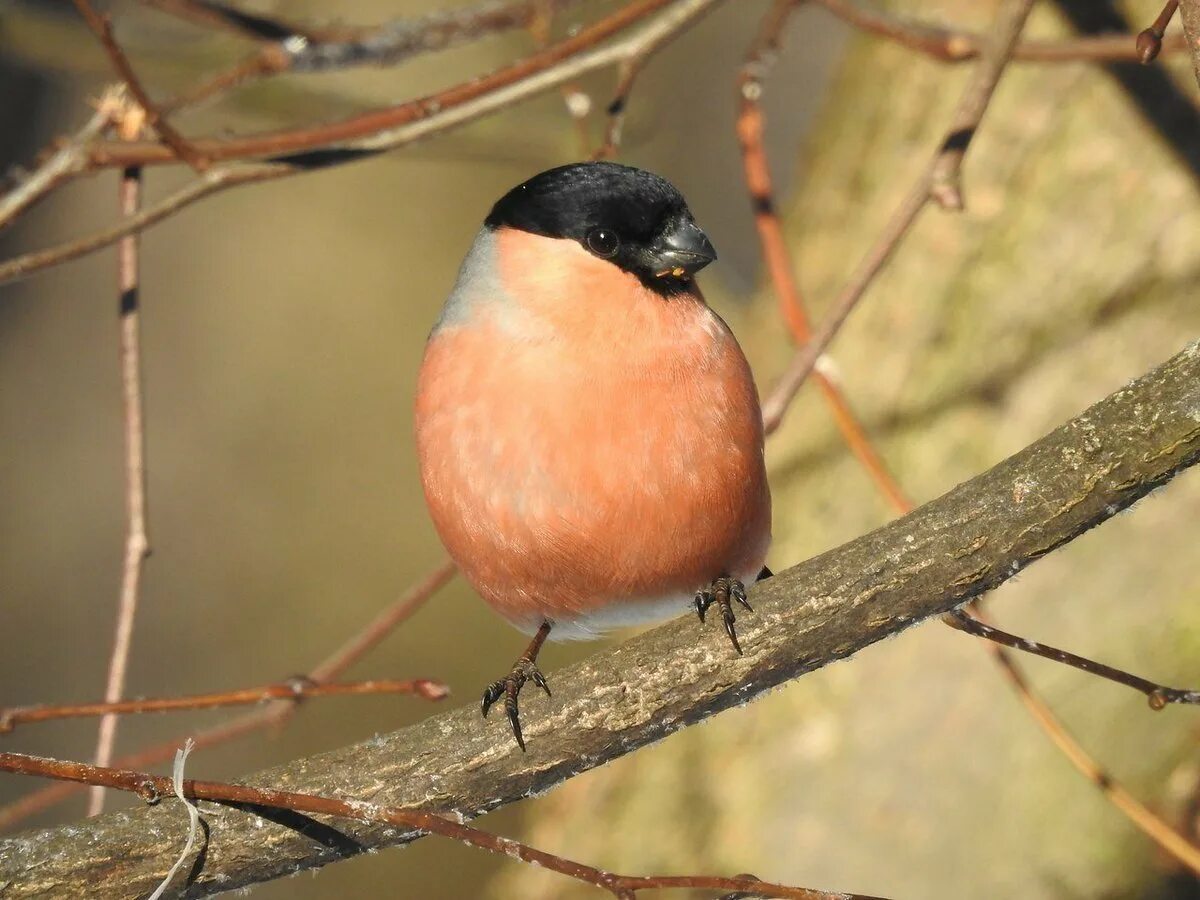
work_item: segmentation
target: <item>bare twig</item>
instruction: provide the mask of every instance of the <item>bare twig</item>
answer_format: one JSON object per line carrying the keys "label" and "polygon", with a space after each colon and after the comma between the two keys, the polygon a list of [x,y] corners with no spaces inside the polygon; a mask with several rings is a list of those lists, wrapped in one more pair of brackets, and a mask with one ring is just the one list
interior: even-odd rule
{"label": "bare twig", "polygon": [[428,700],[440,700],[449,695],[449,689],[444,683],[429,679],[398,680],[380,679],[342,683],[318,683],[307,676],[298,676],[283,682],[264,686],[221,692],[177,697],[145,698],[115,702],[52,706],[42,705],[0,709],[0,734],[8,732],[21,725],[71,718],[183,711],[265,703],[272,700],[298,701],[319,697],[356,695],[413,694]]}
{"label": "bare twig", "polygon": [[964,611],[959,610],[945,617],[946,622],[957,629],[990,641],[1071,666],[1101,678],[1124,685],[1142,693],[1146,696],[1152,709],[1161,710],[1169,704],[1200,704],[1200,691],[1170,688],[1124,671],[1060,649],[1005,632],[986,623]]}
{"label": "bare twig", "polygon": [[[118,73],[132,95],[144,112],[146,125],[156,131],[173,154],[199,172],[207,166],[208,162],[165,118],[162,113],[149,97],[133,69],[127,57],[113,36],[111,24],[108,18],[97,13],[89,0],[74,0],[75,5],[91,29],[96,34]],[[130,136],[127,140],[132,141],[137,135]]]}
{"label": "bare twig", "polygon": [[1032,0],[1011,0],[1001,6],[997,19],[994,38],[980,58],[980,62],[954,113],[949,131],[929,174],[929,192],[932,199],[945,209],[961,210],[963,206],[960,181],[962,161],[990,104],[991,98],[1010,59],[1032,6]]}
{"label": "bare twig", "polygon": [[[1129,384],[1020,453],[903,518],[759,583],[750,591],[757,615],[745,617],[744,656],[732,656],[719,632],[670,623],[555,673],[555,699],[536,701],[526,728],[529,751],[523,755],[503,729],[480,724],[477,703],[441,714],[398,732],[245,779],[254,784],[286,784],[293,790],[397,807],[429,809],[470,818],[547,788],[768,691],[772,686],[841,658],[925,618],[958,608],[1118,512],[1200,459],[1200,343],[1195,343],[1156,370]],[[83,890],[93,897],[129,896],[157,883],[180,845],[174,809],[140,809],[0,842],[0,882],[14,885],[13,900],[39,892],[70,896]],[[188,890],[196,897],[328,863],[345,855],[296,830],[247,820],[238,812],[218,810],[206,815],[212,830],[205,864]],[[340,829],[339,844],[363,849],[403,843],[419,837],[417,831],[359,824]],[[1045,487],[1037,503],[1013,502],[1013,485],[1029,478]],[[1070,454],[1074,465],[1064,470],[1063,454]]]}
{"label": "bare twig", "polygon": [[[782,312],[797,345],[804,345],[811,337],[810,325],[774,201],[772,179],[763,141],[765,122],[761,101],[764,80],[779,51],[780,36],[792,10],[798,6],[795,0],[776,0],[766,16],[738,76],[739,112],[735,127],[742,153],[744,176],[750,196],[763,257]],[[911,503],[889,472],[884,462],[873,446],[832,374],[817,368],[814,377],[832,413],[845,442],[887,498],[904,512],[911,510]],[[768,429],[773,432],[778,423],[778,418]]]}
{"label": "bare twig", "polygon": [[[118,246],[119,347],[124,432],[127,529],[115,634],[104,695],[106,703],[116,703],[123,695],[144,563],[150,551],[147,529],[144,412],[141,370],[138,235],[123,237]],[[135,215],[140,205],[142,172],[140,168],[130,167],[123,172],[119,184],[120,213],[127,217]],[[96,765],[107,765],[112,759],[117,727],[117,717],[107,713],[101,718],[95,755]],[[145,109],[129,103],[116,122],[121,137],[132,139],[141,131]],[[88,805],[88,815],[98,814],[103,808],[104,790],[94,787]]]}
{"label": "bare twig", "polygon": [[442,562],[345,644],[311,670],[309,676],[314,682],[323,683],[336,679],[361,659],[406,620],[435,593],[448,583],[457,571],[455,565],[448,560]]}
{"label": "bare twig", "polygon": [[[617,66],[617,82],[613,97],[606,108],[607,122],[603,143],[593,154],[594,159],[606,159],[616,155],[622,136],[622,130],[632,89],[642,70],[657,53],[678,37],[681,31],[663,29],[648,39],[635,51],[624,56]],[[711,10],[712,4],[698,10],[696,19]]]}
{"label": "bare twig", "polygon": [[[456,570],[452,562],[444,562],[414,585],[352,638],[309,671],[306,680],[320,684],[340,677],[416,611],[452,578]],[[291,700],[274,702],[264,708],[201,731],[183,735],[124,756],[116,761],[119,766],[132,767],[153,765],[168,759],[185,740],[192,739],[198,749],[221,744],[260,730],[283,727],[299,707]],[[0,831],[7,830],[27,818],[55,805],[83,788],[79,785],[64,782],[39,789],[0,809]]]}
{"label": "bare twig", "polygon": [[909,231],[928,202],[936,199],[944,208],[961,209],[962,202],[958,181],[962,158],[986,110],[1032,6],[1032,0],[1007,0],[1000,6],[993,38],[982,55],[976,71],[959,101],[949,130],[931,161],[907,195],[808,343],[799,349],[763,404],[764,421],[768,430],[777,428],[792,399],[866,291]]}
{"label": "bare twig", "polygon": [[[671,5],[674,0],[635,0],[630,4],[546,49],[480,78],[475,78],[429,96],[383,109],[371,111],[326,124],[228,139],[202,139],[192,142],[197,151],[214,162],[305,153],[379,135],[408,124],[430,117],[440,111],[461,105],[492,92],[518,84],[604,42],[609,38]],[[154,143],[101,142],[94,146],[91,160],[94,167],[102,168],[135,164],[150,165],[169,163],[175,158],[170,149]],[[676,0],[676,6],[688,6],[687,0]]]}
{"label": "bare twig", "polygon": [[213,0],[138,0],[142,5],[203,27],[221,29],[239,37],[259,42],[272,43],[282,42],[292,37],[302,38],[306,41],[337,40],[345,39],[358,32],[354,29],[327,29],[313,28],[273,16],[250,12]]}
{"label": "bare twig", "polygon": [[[764,124],[761,97],[766,74],[777,53],[780,35],[791,11],[797,6],[794,0],[777,0],[763,21],[760,32],[747,55],[738,83],[741,105],[736,128],[743,153],[746,180],[765,261],[785,319],[797,343],[803,344],[809,335],[808,320],[773,198],[772,181],[762,139]],[[1181,837],[1179,833],[1134,798],[1073,739],[1046,703],[1035,694],[1010,653],[997,643],[989,643],[989,649],[1035,721],[1076,768],[1097,786],[1134,825],[1193,871],[1200,851]],[[902,516],[911,511],[914,505],[881,460],[869,437],[849,412],[849,406],[836,383],[818,367],[813,374],[833,412],[844,440],[885,496]],[[1056,654],[1052,658],[1100,675],[1114,675],[1116,680],[1143,691],[1154,703],[1166,688],[1127,673],[1006,634],[959,611],[944,617],[945,624],[967,630],[971,624],[990,633],[980,635],[995,641],[1003,634],[1010,645],[1022,650],[1049,649]],[[1169,699],[1197,701],[1193,692],[1173,692]]]}
{"label": "bare twig", "polygon": [[1148,64],[1157,58],[1162,49],[1165,32],[1178,7],[1178,0],[1168,0],[1152,25],[1145,29],[1137,35],[1135,46],[1139,61],[1144,64]]}
{"label": "bare twig", "polygon": [[164,110],[179,109],[255,80],[288,71],[323,71],[361,65],[395,66],[423,53],[435,52],[515,28],[526,27],[545,10],[547,15],[573,6],[581,0],[490,0],[454,10],[441,10],[368,28],[315,29],[257,15],[251,16],[209,3],[201,5],[185,0],[141,0],[148,5],[200,22],[227,28],[261,43],[257,52],[162,105]]}
{"label": "bare twig", "polygon": [[455,9],[437,10],[368,27],[312,27],[257,13],[253,14],[208,0],[201,4],[187,0],[141,0],[144,4],[204,25],[215,25],[255,41],[284,50],[288,59],[283,69],[299,72],[317,72],[366,65],[393,66],[422,53],[435,52],[506,31],[530,26],[539,16],[548,16],[577,4],[582,0],[487,0]]}
{"label": "bare twig", "polygon": [[0,197],[0,229],[7,227],[20,215],[64,182],[81,171],[86,163],[89,144],[110,126],[114,112],[124,105],[124,87],[107,89],[95,105],[97,110],[81,129],[48,152],[33,172],[25,176],[7,193]]}
{"label": "bare twig", "polygon": [[[861,30],[896,43],[944,62],[965,62],[979,57],[986,42],[985,36],[972,32],[909,21],[849,0],[814,0],[821,6],[840,19]],[[1133,35],[1116,34],[1054,41],[1022,41],[1013,49],[1013,60],[1050,63],[1081,61],[1092,62],[1140,61],[1141,55]],[[1164,49],[1173,52],[1184,49],[1184,40],[1176,35],[1165,42]]]}
{"label": "bare twig", "polygon": [[1138,828],[1160,847],[1189,869],[1195,876],[1200,876],[1200,848],[1181,833],[1167,824],[1160,816],[1145,806],[1103,768],[1099,766],[1066,729],[1045,702],[1034,692],[1022,670],[1003,646],[993,643],[988,646],[1015,688],[1021,701],[1056,746],[1077,770],[1087,778]]}
{"label": "bare twig", "polygon": [[0,265],[0,284],[89,254],[111,245],[129,236],[136,235],[198,201],[228,188],[275,179],[296,173],[294,169],[283,165],[258,164],[213,167],[160,202],[124,218],[108,228],[86,237],[45,250],[32,252],[12,259]]}
{"label": "bare twig", "polygon": [[[588,73],[612,66],[641,52],[645,45],[661,40],[663,32],[680,32],[691,26],[698,17],[726,0],[677,0],[670,8],[632,35],[620,41],[548,64],[546,54],[538,54],[516,66],[533,67],[533,72],[509,84],[508,69],[395,109],[411,109],[408,124],[387,128],[362,139],[323,152],[283,161],[213,167],[166,199],[134,217],[89,236],[8,260],[0,265],[0,284],[100,250],[127,234],[139,232],[199,200],[229,188],[303,173],[322,166],[335,165],[406,145],[445,132],[552,89]],[[585,46],[600,41],[589,28],[568,40],[577,41],[588,36]],[[630,6],[621,12],[645,11],[645,7]]]}
{"label": "bare twig", "polygon": [[185,800],[208,801],[250,808],[251,813],[271,809],[336,817],[381,825],[389,825],[449,838],[471,846],[544,868],[607,891],[617,898],[633,897],[638,891],[683,888],[750,892],[757,895],[800,900],[881,900],[863,895],[820,891],[767,882],[748,876],[723,877],[705,876],[632,876],[615,874],[542,851],[519,842],[474,828],[447,815],[347,799],[185,778],[177,785],[169,778],[142,772],[94,766],[15,753],[0,753],[0,771],[109,787],[133,793],[153,804],[177,793]]}

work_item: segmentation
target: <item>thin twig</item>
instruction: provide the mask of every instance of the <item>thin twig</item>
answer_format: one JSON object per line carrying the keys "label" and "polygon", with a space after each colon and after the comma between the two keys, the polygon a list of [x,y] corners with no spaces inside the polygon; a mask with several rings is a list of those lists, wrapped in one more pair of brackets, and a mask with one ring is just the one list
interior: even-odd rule
{"label": "thin twig", "polygon": [[1137,35],[1135,46],[1139,61],[1143,64],[1148,64],[1158,57],[1162,49],[1165,32],[1178,7],[1178,0],[1168,0],[1152,24]]}
{"label": "thin twig", "polygon": [[[108,18],[97,13],[89,0],[74,0],[75,5],[91,29],[97,36],[118,74],[126,84],[127,88],[144,112],[146,124],[156,132],[174,155],[199,172],[208,166],[208,160],[192,146],[190,142],[169,123],[143,87],[127,57],[113,36],[111,24]],[[137,136],[132,135],[127,139],[131,141]],[[131,163],[121,168],[139,164]]]}
{"label": "thin twig", "polygon": [[[415,584],[364,628],[309,671],[307,679],[316,683],[325,683],[338,678],[361,659],[414,613],[452,578],[457,568],[450,562],[444,562]],[[192,739],[197,748],[216,746],[260,730],[283,727],[299,707],[292,701],[271,702],[263,709],[239,716],[202,731],[186,734],[121,757],[115,763],[125,767],[144,767],[168,760],[185,740]],[[0,832],[9,829],[25,819],[53,806],[83,789],[80,785],[63,782],[36,790],[0,808]]]}
{"label": "thin twig", "polygon": [[69,138],[59,141],[32,173],[26,175],[9,191],[0,197],[0,229],[7,227],[19,216],[65,181],[82,170],[86,162],[90,143],[105,132],[112,122],[113,113],[124,105],[124,87],[108,88],[96,103],[94,114],[85,125]]}
{"label": "thin twig", "polygon": [[432,596],[452,579],[457,570],[453,562],[447,560],[442,562],[433,570],[402,595],[396,602],[383,611],[355,636],[310,670],[309,677],[319,683],[325,683],[339,677],[372,650],[415,612]]}
{"label": "thin twig", "polygon": [[1093,783],[1134,825],[1164,850],[1189,869],[1195,876],[1200,877],[1200,848],[1139,801],[1092,758],[1067,730],[1044,701],[1034,693],[1023,671],[1016,663],[1011,654],[997,643],[987,645],[1015,687],[1021,701],[1056,746],[1074,767]]}
{"label": "thin twig", "polygon": [[538,17],[550,16],[582,0],[489,0],[454,9],[436,10],[367,27],[313,27],[259,14],[251,14],[208,0],[202,4],[183,0],[141,0],[146,5],[206,25],[215,25],[256,41],[285,50],[289,61],[284,69],[297,72],[321,72],[368,65],[392,67],[419,54],[435,52],[507,31],[530,26]]}
{"label": "thin twig", "polygon": [[315,29],[259,15],[251,16],[209,3],[200,5],[188,0],[141,0],[145,4],[210,26],[214,24],[260,42],[257,52],[161,105],[165,111],[180,109],[255,80],[288,71],[324,71],[362,65],[395,66],[423,53],[436,52],[516,28],[527,27],[543,9],[553,13],[567,8],[581,0],[515,0],[505,3],[489,0],[468,7],[437,11],[365,28]]}
{"label": "thin twig", "polygon": [[1169,704],[1200,704],[1200,691],[1170,688],[1124,671],[1057,648],[1002,631],[963,610],[945,616],[945,621],[954,628],[999,644],[1076,668],[1098,677],[1127,686],[1145,695],[1152,709],[1161,710]]}
{"label": "thin twig", "polygon": [[142,772],[97,766],[0,751],[0,771],[114,788],[133,793],[153,804],[177,792],[185,799],[330,816],[404,828],[437,835],[555,872],[607,891],[617,898],[630,897],[641,891],[684,888],[749,892],[756,895],[801,900],[882,900],[856,894],[827,892],[767,882],[752,877],[680,876],[638,876],[620,875],[560,857],[507,838],[477,829],[464,823],[465,814],[450,815],[275,789],[188,779],[177,785],[169,778]]}
{"label": "thin twig", "polygon": [[243,705],[261,704],[273,700],[299,701],[318,697],[360,695],[413,694],[428,700],[440,700],[449,695],[449,689],[444,683],[429,679],[396,680],[382,679],[340,683],[318,683],[305,676],[298,676],[281,683],[222,692],[175,697],[145,698],[115,702],[52,706],[44,705],[5,708],[0,710],[0,734],[6,733],[21,725],[71,718],[185,711]]}
{"label": "thin twig", "polygon": [[267,164],[235,165],[211,167],[200,176],[153,206],[147,207],[94,234],[47,249],[18,256],[0,264],[0,284],[82,257],[111,245],[129,236],[139,234],[147,228],[171,216],[195,202],[232,187],[276,179],[296,172],[288,166]]}
{"label": "thin twig", "polygon": [[[515,85],[605,41],[609,38],[671,5],[688,6],[687,0],[635,0],[606,17],[541,51],[480,78],[474,78],[427,97],[356,115],[326,124],[224,139],[201,139],[191,142],[197,152],[214,161],[224,161],[312,152],[374,136],[429,117],[448,108],[461,105],[491,92]],[[101,142],[94,145],[91,160],[93,167],[102,168],[135,164],[148,165],[170,163],[176,155],[160,144],[143,142],[132,144]]]}
{"label": "thin twig", "polygon": [[[142,387],[140,333],[139,268],[139,236],[134,234],[123,238],[118,245],[119,348],[125,457],[126,507],[127,528],[115,633],[104,695],[106,703],[116,703],[123,695],[145,559],[150,553],[147,524],[144,406]],[[121,214],[126,217],[135,216],[140,206],[142,173],[139,167],[130,167],[123,172],[119,184],[119,203]],[[100,721],[95,758],[97,765],[107,765],[113,757],[117,726],[116,716],[107,713]],[[145,108],[130,103],[116,124],[120,135],[132,140],[141,130]],[[94,787],[89,800],[88,815],[97,815],[104,806],[104,790]]]}
{"label": "thin twig", "polygon": [[[808,339],[808,320],[774,201],[771,175],[763,143],[764,120],[761,103],[764,80],[778,50],[779,39],[791,11],[796,8],[795,0],[778,0],[765,17],[741,71],[738,83],[741,106],[736,128],[743,153],[746,180],[765,261],[785,319],[798,344]],[[1167,823],[1136,800],[1072,738],[1047,704],[1034,692],[1011,653],[995,642],[987,646],[1040,728],[1080,772],[1094,784],[1141,831],[1199,875],[1200,852]],[[867,434],[849,412],[849,406],[836,384],[819,367],[813,374],[832,409],[844,440],[900,515],[912,511],[913,505],[874,449]],[[973,624],[990,632],[979,636],[995,640],[1003,634],[1011,646],[1024,650],[1047,649],[1057,654],[1051,658],[1129,685],[1147,694],[1152,704],[1165,698],[1183,702],[1200,702],[1195,692],[1173,691],[1130,674],[1005,633],[959,611],[943,618],[946,624],[962,629]]]}
{"label": "thin twig", "polygon": [[616,156],[623,137],[623,131],[626,118],[629,98],[637,78],[644,64],[643,59],[631,59],[623,62],[618,68],[617,81],[613,96],[605,110],[607,119],[603,141],[592,155],[593,159],[599,160],[610,159]]}
{"label": "thin twig", "polygon": [[807,344],[799,349],[763,404],[765,428],[772,430],[778,427],[791,401],[880,271],[898,247],[930,200],[936,200],[946,208],[959,209],[963,206],[957,177],[966,149],[985,113],[1031,8],[1033,0],[1005,0],[997,15],[995,32],[961,98],[953,116],[950,128],[931,161],[902,202]]}
{"label": "thin twig", "polygon": [[[814,0],[817,4],[848,24],[860,30],[891,41],[944,62],[965,62],[979,57],[986,42],[985,36],[966,30],[947,28],[903,19],[849,0]],[[1025,62],[1057,63],[1078,61],[1101,62],[1140,61],[1141,55],[1133,35],[1115,34],[1054,41],[1022,41],[1013,49],[1013,59]],[[1181,51],[1186,46],[1182,36],[1174,36],[1165,42],[1163,48],[1171,52]]]}
{"label": "thin twig", "polygon": [[[776,0],[766,16],[740,70],[737,83],[740,106],[735,128],[742,153],[744,177],[750,197],[763,258],[786,322],[796,343],[803,346],[811,337],[811,329],[774,200],[774,190],[763,139],[765,119],[761,103],[764,79],[778,54],[781,34],[790,14],[797,6],[796,0]],[[845,442],[885,496],[898,508],[911,509],[911,504],[874,447],[831,372],[817,368],[814,377],[832,413]]]}
{"label": "thin twig", "polygon": [[[507,85],[507,76],[494,83],[492,75],[436,95],[443,100],[416,101],[408,106],[427,104],[408,124],[389,128],[345,146],[287,162],[282,161],[213,167],[166,199],[137,215],[92,235],[43,250],[31,252],[0,263],[0,284],[100,250],[127,234],[139,232],[171,216],[191,204],[228,188],[300,174],[325,166],[339,165],[375,153],[397,148],[458,127],[552,89],[591,72],[606,68],[641,52],[644,46],[662,40],[663,34],[683,32],[703,14],[726,0],[676,0],[675,4],[638,31],[623,40],[570,57]],[[519,65],[528,65],[533,60],[546,61],[541,53]],[[486,91],[477,90],[486,81],[491,85]],[[586,36],[583,31],[575,39]]]}

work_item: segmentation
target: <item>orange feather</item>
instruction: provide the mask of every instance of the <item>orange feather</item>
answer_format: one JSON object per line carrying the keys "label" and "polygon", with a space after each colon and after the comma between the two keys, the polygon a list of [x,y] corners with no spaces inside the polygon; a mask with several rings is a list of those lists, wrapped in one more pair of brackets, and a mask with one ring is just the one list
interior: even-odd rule
{"label": "orange feather", "polygon": [[448,312],[428,343],[417,388],[416,431],[423,486],[435,526],[452,557],[484,599],[511,622],[530,632],[545,619],[555,624],[558,637],[580,636],[559,625],[601,618],[625,605],[678,597],[680,612],[692,594],[723,574],[751,581],[763,565],[770,536],[770,503],[763,458],[763,435],[758,398],[746,358],[724,322],[705,304],[697,289],[667,299],[645,288],[635,277],[590,254],[577,243],[505,229],[480,235],[474,265],[490,268],[463,289],[462,308]]}

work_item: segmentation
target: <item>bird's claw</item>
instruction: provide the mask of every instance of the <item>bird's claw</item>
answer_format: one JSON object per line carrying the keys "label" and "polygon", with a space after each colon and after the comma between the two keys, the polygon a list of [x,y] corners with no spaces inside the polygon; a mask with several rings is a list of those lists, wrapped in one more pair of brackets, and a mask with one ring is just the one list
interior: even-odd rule
{"label": "bird's claw", "polygon": [[740,656],[742,652],[735,628],[736,617],[731,604],[735,602],[749,610],[753,610],[747,599],[745,588],[740,580],[722,577],[714,580],[709,587],[696,593],[694,603],[700,621],[704,623],[707,610],[715,602],[720,610],[724,628],[735,650]]}
{"label": "bird's claw", "polygon": [[517,743],[523,752],[526,748],[520,722],[518,702],[518,694],[527,681],[532,681],[545,692],[547,696],[551,696],[551,691],[544,676],[532,660],[522,657],[516,662],[508,675],[503,679],[494,682],[485,689],[482,699],[482,715],[486,718],[493,704],[503,696],[505,711]]}

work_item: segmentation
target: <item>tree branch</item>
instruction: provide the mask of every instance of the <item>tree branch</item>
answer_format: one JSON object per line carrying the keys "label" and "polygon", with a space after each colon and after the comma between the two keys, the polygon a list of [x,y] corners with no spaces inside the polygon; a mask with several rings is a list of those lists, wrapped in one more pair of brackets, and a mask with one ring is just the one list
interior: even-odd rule
{"label": "tree branch", "polygon": [[946,209],[959,210],[963,208],[959,179],[962,160],[986,112],[993,94],[1008,64],[1032,6],[1032,0],[1005,0],[998,11],[992,37],[982,53],[978,64],[961,97],[946,135],[927,167],[907,194],[808,342],[797,350],[787,368],[763,403],[763,419],[768,433],[778,428],[792,400],[853,310],[907,235],[928,203],[934,201]]}
{"label": "tree branch", "polygon": [[[519,752],[501,723],[481,722],[473,704],[368,742],[295,762],[249,777],[250,783],[471,818],[548,788],[733,706],[991,590],[1033,562],[1119,512],[1200,459],[1200,341],[1019,453],[905,517],[763,582],[752,591],[757,614],[745,616],[745,656],[732,657],[721,632],[680,619],[554,674],[554,700],[531,699],[528,715],[529,754]],[[0,842],[0,886],[10,898],[85,894],[98,898],[144,893],[159,881],[182,842],[184,823],[174,800]],[[204,861],[188,896],[226,891],[346,857],[346,840],[319,842],[308,832],[263,823],[239,810],[221,809],[205,813],[210,830]],[[407,843],[420,832],[354,823],[343,834],[362,849]]]}
{"label": "tree branch", "polygon": [[[610,15],[537,53],[481,77],[475,78],[429,96],[324,124],[233,138],[194,139],[190,144],[197,152],[214,161],[285,156],[344,146],[429,118],[442,110],[463,105],[484,95],[520,84],[604,42],[637,23],[666,8],[665,20],[671,12],[672,0],[635,0]],[[93,145],[90,160],[92,168],[171,163],[176,157],[171,148],[159,143],[101,142]],[[683,0],[675,5],[677,13],[697,4],[696,0]]]}
{"label": "tree branch", "polygon": [[1179,7],[1180,16],[1197,81],[1200,85],[1200,0],[1180,0]]}
{"label": "tree branch", "polygon": [[[545,62],[548,52],[565,47],[565,41],[519,63],[425,99],[392,108],[416,110],[407,124],[380,126],[383,130],[351,142],[270,162],[219,165],[209,169],[160,202],[95,234],[0,262],[0,284],[72,260],[106,247],[128,234],[140,232],[200,200],[230,188],[306,173],[327,166],[342,164],[416,142],[453,129],[523,101],[585,75],[635,57],[670,34],[680,33],[724,0],[678,0],[654,19],[620,40],[567,57],[554,65]],[[567,40],[577,43],[596,38],[597,28],[608,28],[618,15],[640,11],[645,13],[649,7],[631,5]],[[510,84],[507,73],[517,67],[533,67],[530,73]]]}

